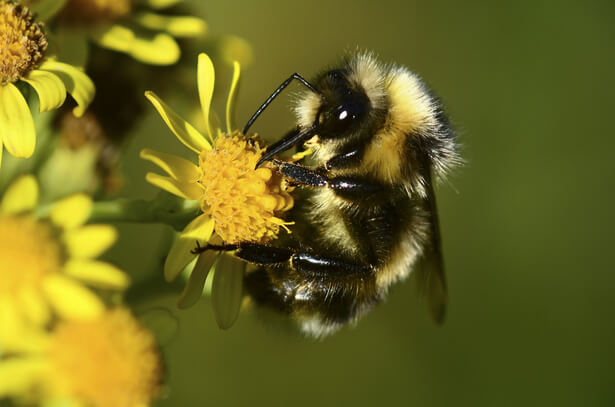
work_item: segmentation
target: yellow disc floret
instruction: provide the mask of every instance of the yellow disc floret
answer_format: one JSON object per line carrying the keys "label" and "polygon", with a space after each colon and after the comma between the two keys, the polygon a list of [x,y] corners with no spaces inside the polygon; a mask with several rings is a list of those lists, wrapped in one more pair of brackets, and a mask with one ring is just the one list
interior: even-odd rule
{"label": "yellow disc floret", "polygon": [[53,229],[49,224],[38,221],[29,216],[13,216],[0,214],[0,297],[13,295],[20,292],[22,288],[38,287],[46,276],[60,271],[63,263],[63,253]]}
{"label": "yellow disc floret", "polygon": [[162,372],[160,355],[153,335],[139,324],[135,318],[125,309],[116,309],[105,313],[100,318],[85,322],[62,322],[58,327],[53,337],[49,348],[51,363],[50,377],[57,392],[78,400],[84,405],[96,407],[132,407],[148,405],[159,395]]}
{"label": "yellow disc floret", "polygon": [[226,243],[253,242],[263,243],[276,237],[280,227],[287,225],[279,216],[293,206],[293,199],[286,190],[282,176],[267,163],[259,168],[255,168],[265,149],[260,147],[258,141],[250,139],[236,131],[231,134],[218,137],[212,150],[203,150],[198,159],[203,174],[200,182],[205,188],[205,193],[201,201],[201,206],[204,212],[210,214],[215,221],[215,230]]}
{"label": "yellow disc floret", "polygon": [[47,40],[40,23],[36,23],[29,9],[21,5],[4,0],[0,0],[0,86],[17,81],[39,65],[43,58],[47,47]]}
{"label": "yellow disc floret", "polygon": [[131,13],[132,7],[132,0],[69,0],[63,11],[63,16],[75,24],[85,24],[101,22],[107,22],[117,20],[127,16]]}

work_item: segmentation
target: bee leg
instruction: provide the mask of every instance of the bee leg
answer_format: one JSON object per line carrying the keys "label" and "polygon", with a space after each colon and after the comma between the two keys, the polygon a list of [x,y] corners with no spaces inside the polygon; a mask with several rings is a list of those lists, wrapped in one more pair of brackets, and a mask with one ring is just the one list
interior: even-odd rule
{"label": "bee leg", "polygon": [[273,164],[277,166],[279,170],[284,176],[301,185],[316,187],[322,187],[326,186],[328,180],[326,176],[314,170],[299,164],[276,160],[272,160]]}
{"label": "bee leg", "polygon": [[287,249],[251,243],[243,243],[234,253],[235,256],[251,263],[263,265],[281,263],[287,262],[292,256],[294,252],[289,249]]}
{"label": "bee leg", "polygon": [[301,274],[310,275],[317,274],[325,277],[339,271],[345,275],[352,274],[368,276],[372,272],[372,268],[368,265],[358,264],[305,252],[297,252],[290,249],[286,249],[278,247],[268,246],[256,243],[241,243],[239,247],[235,247],[233,255],[251,263],[263,265],[289,262],[290,268]]}
{"label": "bee leg", "polygon": [[317,275],[322,278],[327,278],[327,276],[335,276],[335,274],[347,276],[352,275],[359,277],[366,277],[372,274],[372,268],[368,265],[360,264],[327,257],[305,252],[296,252],[290,249],[267,246],[259,244],[248,243],[246,244],[241,244],[238,249],[234,252],[235,256],[251,263],[263,265],[288,262],[292,269],[303,275]]}
{"label": "bee leg", "polygon": [[361,162],[363,154],[362,153],[363,149],[356,149],[345,153],[335,156],[330,159],[323,165],[323,169],[328,171],[333,170],[344,169],[358,167]]}
{"label": "bee leg", "polygon": [[291,268],[303,276],[317,277],[326,283],[328,279],[332,282],[338,282],[341,276],[343,279],[352,278],[366,278],[373,275],[373,270],[369,265],[354,263],[342,260],[324,257],[319,256],[311,253],[302,252],[293,254],[290,260]]}
{"label": "bee leg", "polygon": [[330,332],[365,313],[381,300],[381,293],[377,288],[376,275],[371,266],[346,260],[332,258],[328,255],[303,252],[294,252],[286,262],[286,267],[274,266],[264,266],[246,274],[245,285],[247,292],[256,303],[296,317],[302,325],[302,329],[315,335],[325,332]]}
{"label": "bee leg", "polygon": [[383,184],[374,182],[363,177],[351,176],[328,177],[327,175],[298,164],[274,160],[274,164],[276,164],[282,174],[299,185],[314,187],[327,187],[335,191],[338,196],[349,199],[353,199],[379,196],[386,199],[387,186]]}
{"label": "bee leg", "polygon": [[190,251],[193,254],[199,254],[204,252],[208,250],[221,251],[233,251],[238,249],[240,245],[233,244],[235,245],[221,245],[209,244],[209,243],[202,247],[197,239],[196,243],[196,247]]}

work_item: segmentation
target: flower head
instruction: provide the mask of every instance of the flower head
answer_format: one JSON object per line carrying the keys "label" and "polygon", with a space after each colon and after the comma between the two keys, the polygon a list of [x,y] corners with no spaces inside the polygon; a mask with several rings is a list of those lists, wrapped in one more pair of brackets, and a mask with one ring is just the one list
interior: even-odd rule
{"label": "flower head", "polygon": [[[192,252],[198,241],[201,245],[210,241],[231,244],[245,242],[265,243],[277,237],[280,228],[288,224],[282,219],[283,213],[292,207],[293,201],[285,181],[272,165],[267,163],[255,170],[256,164],[264,152],[255,135],[247,136],[233,129],[232,123],[234,98],[239,78],[239,64],[235,63],[235,68],[226,110],[226,132],[221,129],[210,109],[214,83],[214,71],[212,62],[206,54],[200,54],[197,72],[199,94],[205,122],[206,138],[173,111],[152,92],[145,93],[165,122],[179,140],[198,155],[198,165],[185,159],[145,148],[141,153],[142,158],[152,161],[167,172],[169,177],[148,172],[146,179],[151,183],[169,192],[189,200],[199,200],[202,213],[187,226],[173,245],[165,264],[165,277],[171,281],[197,256]],[[217,257],[209,252],[200,254],[179,304],[182,308],[191,305],[200,297],[206,277],[212,267],[216,262],[212,291],[212,299],[217,320],[220,326],[227,327],[233,323],[237,315],[241,298],[241,284],[245,264],[237,262],[228,256]],[[231,293],[227,295],[218,294],[227,290]]]}
{"label": "flower head", "polygon": [[[61,31],[70,32],[71,41],[86,41],[88,38],[101,47],[126,54],[144,63],[156,65],[168,65],[176,63],[180,56],[180,49],[175,38],[202,36],[207,30],[207,25],[203,20],[192,16],[179,16],[159,13],[161,10],[182,0],[165,1],[147,0],[137,2],[130,0],[68,0],[57,15]],[[67,43],[64,48],[73,48]]]}
{"label": "flower head", "polygon": [[10,186],[0,204],[0,319],[2,328],[0,332],[0,348],[20,347],[24,339],[23,333],[33,332],[45,326],[56,316],[62,319],[83,320],[96,317],[104,310],[103,302],[86,285],[108,289],[124,289],[128,284],[128,278],[122,271],[107,263],[94,260],[97,256],[106,250],[116,239],[116,232],[110,225],[83,225],[89,214],[92,202],[86,195],[75,195],[54,204],[48,217],[40,218],[33,213],[38,197],[38,186],[33,176],[24,176]]}
{"label": "flower head", "polygon": [[37,403],[67,402],[71,405],[99,407],[137,407],[150,405],[159,395],[162,378],[162,362],[155,339],[151,332],[142,327],[127,309],[118,308],[105,311],[95,318],[85,321],[62,321],[30,348],[14,352],[10,359],[0,359],[0,396],[25,397]]}
{"label": "flower head", "polygon": [[12,156],[28,158],[33,154],[35,146],[35,131],[34,124],[28,103],[15,83],[21,81],[28,83],[38,94],[40,112],[53,110],[61,106],[65,101],[67,92],[71,94],[78,105],[73,111],[75,115],[82,115],[94,94],[94,84],[81,70],[58,61],[52,57],[46,58],[47,41],[42,24],[36,22],[28,7],[5,0],[0,1],[0,158],[4,146]]}
{"label": "flower head", "polygon": [[284,221],[276,216],[291,208],[293,204],[293,198],[285,191],[281,175],[266,166],[254,170],[264,151],[256,140],[248,139],[237,131],[230,134],[225,134],[217,138],[213,149],[202,151],[199,156],[199,166],[202,172],[199,182],[205,189],[201,200],[201,209],[215,220],[214,230],[225,243],[231,244],[243,242],[253,242],[264,243],[276,237],[281,226],[285,225]]}
{"label": "flower head", "polygon": [[4,85],[17,81],[39,65],[47,48],[47,40],[40,23],[35,22],[34,18],[29,9],[19,4],[12,3],[7,0],[0,0],[0,41],[3,45],[0,49],[0,83]]}

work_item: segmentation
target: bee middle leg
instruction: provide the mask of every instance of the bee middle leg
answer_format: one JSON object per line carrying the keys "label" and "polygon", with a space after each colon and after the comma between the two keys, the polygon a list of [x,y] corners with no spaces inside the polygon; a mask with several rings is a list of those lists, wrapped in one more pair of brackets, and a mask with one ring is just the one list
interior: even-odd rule
{"label": "bee middle leg", "polygon": [[[369,265],[347,260],[333,258],[330,254],[324,255],[315,253],[299,252],[286,249],[285,262],[276,262],[283,257],[278,257],[279,251],[267,246],[252,245],[244,249],[237,250],[234,255],[250,262],[259,262],[262,266],[246,275],[245,280],[246,291],[256,303],[305,320],[318,321],[318,326],[333,328],[352,320],[368,310],[380,301],[381,297],[376,284],[376,276],[373,268]],[[270,261],[265,264],[263,256],[267,256]],[[307,324],[303,329],[307,331],[311,330]]]}
{"label": "bee middle leg", "polygon": [[240,246],[232,253],[237,257],[254,264],[267,265],[283,263],[287,263],[291,269],[300,274],[315,276],[321,278],[340,278],[340,276],[346,277],[350,275],[360,277],[366,277],[374,273],[371,266],[366,264],[355,263],[340,259],[335,259],[328,256],[322,256],[312,253],[304,252],[252,243],[238,245]]}

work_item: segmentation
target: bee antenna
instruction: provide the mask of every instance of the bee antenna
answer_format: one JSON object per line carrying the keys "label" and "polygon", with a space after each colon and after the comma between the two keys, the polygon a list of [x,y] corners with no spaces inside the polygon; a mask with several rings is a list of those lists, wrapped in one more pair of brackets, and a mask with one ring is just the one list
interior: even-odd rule
{"label": "bee antenna", "polygon": [[313,92],[321,96],[322,98],[322,95],[316,88],[300,75],[297,73],[293,73],[290,77],[285,80],[265,101],[257,110],[251,117],[246,124],[243,129],[243,134],[247,134],[248,130],[260,115],[277,96],[295,79],[299,81]]}

